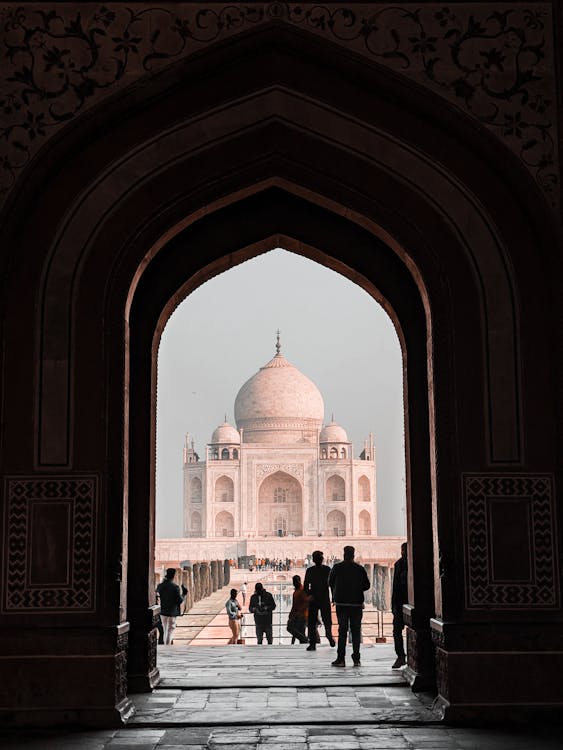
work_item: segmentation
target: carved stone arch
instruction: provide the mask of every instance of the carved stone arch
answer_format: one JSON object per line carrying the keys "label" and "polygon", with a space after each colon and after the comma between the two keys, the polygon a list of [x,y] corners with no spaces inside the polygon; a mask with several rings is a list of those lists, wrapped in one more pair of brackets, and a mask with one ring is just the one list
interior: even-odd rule
{"label": "carved stone arch", "polygon": [[223,536],[227,537],[234,536],[235,521],[232,513],[225,511],[220,511],[215,518],[215,536]]}
{"label": "carved stone arch", "polygon": [[359,514],[358,518],[359,522],[359,535],[371,535],[371,517],[370,513],[366,510],[362,510]]}
{"label": "carved stone arch", "polygon": [[327,514],[326,521],[326,534],[330,536],[346,536],[346,516],[342,511],[336,510],[332,510]]}
{"label": "carved stone arch", "polygon": [[294,476],[283,470],[278,470],[267,475],[260,484],[258,488],[258,533],[265,536],[280,535],[290,535],[301,536],[303,532],[303,487],[301,482]]}
{"label": "carved stone arch", "polygon": [[215,480],[214,487],[214,502],[234,502],[235,485],[232,478],[223,474]]}
{"label": "carved stone arch", "polygon": [[[164,72],[93,112],[56,141],[13,200],[1,239],[11,271],[2,303],[7,330],[4,363],[6,401],[2,453],[6,472],[99,472],[99,525],[92,530],[92,547],[99,552],[101,585],[92,587],[100,630],[130,620],[129,683],[152,687],[156,672],[153,619],[146,602],[152,601],[153,477],[156,351],[165,320],[180,299],[215,274],[280,244],[339,271],[382,301],[398,326],[406,370],[406,432],[409,510],[410,600],[422,633],[435,613],[452,622],[463,622],[465,578],[460,477],[463,469],[487,471],[496,460],[522,467],[521,425],[525,423],[530,463],[551,471],[561,399],[533,398],[537,394],[554,394],[553,373],[559,373],[559,353],[546,335],[535,335],[560,319],[551,254],[558,247],[552,222],[523,172],[498,146],[498,142],[443,103],[397,76],[319,42],[303,45],[300,36],[275,28],[259,38],[244,38],[226,48],[210,50],[190,67]],[[114,571],[123,553],[129,555],[129,580],[116,587]],[[433,510],[441,569],[431,550]],[[411,620],[410,651],[418,654],[415,620]],[[122,545],[125,513],[129,515],[129,547]],[[525,394],[526,409],[519,410],[519,386]],[[442,669],[440,687],[446,690],[449,679]],[[519,382],[519,358],[527,364]],[[35,228],[45,230],[38,246]]]}
{"label": "carved stone arch", "polygon": [[347,499],[346,494],[346,483],[343,477],[339,474],[332,474],[326,478],[325,493],[326,502],[331,502],[336,501],[343,502]]}
{"label": "carved stone arch", "polygon": [[192,477],[189,487],[190,489],[190,500],[193,502],[201,502],[202,498],[202,483],[200,477]]}
{"label": "carved stone arch", "polygon": [[[365,143],[365,155],[377,152],[380,163],[376,166],[389,174],[396,173],[399,162],[403,171],[408,171],[412,187],[417,188],[413,175],[418,175],[423,194],[430,185],[433,193],[426,196],[450,223],[469,261],[471,270],[482,293],[481,325],[486,329],[485,356],[488,362],[489,386],[502,382],[506,396],[493,408],[505,410],[489,415],[493,423],[488,434],[492,460],[515,461],[520,457],[520,437],[518,395],[518,368],[512,367],[510,372],[502,372],[501,358],[518,360],[516,334],[518,323],[514,316],[514,292],[511,266],[497,228],[492,224],[480,200],[442,165],[401,144],[394,134],[384,131],[383,123],[364,125],[359,121],[355,123],[358,141],[371,139],[372,144]],[[68,213],[63,232],[54,240],[52,257],[44,281],[42,315],[41,361],[39,405],[43,437],[38,444],[38,463],[48,465],[65,465],[71,460],[73,448],[68,438],[67,424],[72,420],[73,409],[66,385],[72,376],[72,363],[68,356],[73,329],[66,325],[84,251],[91,244],[93,226],[100,226],[119,205],[119,185],[124,183],[123,175],[132,169],[146,181],[158,160],[150,152],[165,149],[176,153],[176,164],[191,150],[208,148],[206,141],[194,141],[194,121],[188,117],[185,122],[149,141],[115,163],[86,195],[78,194],[74,206]],[[269,110],[297,131],[316,119],[320,125],[318,136],[328,138],[320,130],[330,127],[330,143],[349,144],[351,122],[336,109],[329,114],[324,100],[297,99],[290,91],[272,91],[271,87],[253,102],[254,113],[259,109],[261,119]],[[244,112],[245,103],[234,100],[231,108],[232,120],[224,113],[219,139],[225,143],[237,133],[254,125],[250,110]],[[372,74],[383,83],[383,94],[393,80],[395,92],[425,108],[416,92],[416,87],[390,72],[372,68]],[[464,244],[463,231],[468,213],[472,215],[472,241]],[[449,205],[457,203],[458,217],[448,212]],[[56,340],[48,332],[54,329],[62,333]],[[494,426],[514,424],[512,431]],[[76,269],[71,275],[66,270],[74,265]],[[307,149],[299,148],[300,160]],[[325,43],[318,40],[314,43],[322,48]],[[104,202],[103,193],[112,198]],[[310,58],[306,65],[315,65]],[[482,185],[491,182],[484,178]]]}
{"label": "carved stone arch", "polygon": [[370,481],[367,476],[363,475],[358,478],[358,499],[363,502],[367,502],[371,500],[371,486]]}
{"label": "carved stone arch", "polygon": [[190,518],[190,525],[189,532],[190,536],[201,537],[203,532],[202,519],[202,514],[198,511],[192,511]]}

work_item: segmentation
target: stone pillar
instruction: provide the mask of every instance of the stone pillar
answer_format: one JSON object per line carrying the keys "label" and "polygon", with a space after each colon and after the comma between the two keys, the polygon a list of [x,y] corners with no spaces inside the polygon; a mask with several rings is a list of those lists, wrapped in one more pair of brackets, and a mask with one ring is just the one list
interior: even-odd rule
{"label": "stone pillar", "polygon": [[200,565],[201,591],[201,598],[204,598],[210,595],[211,591],[210,576],[210,572],[209,563],[203,561]]}
{"label": "stone pillar", "polygon": [[157,625],[160,615],[160,609],[159,605],[154,605],[145,610],[143,618],[140,613],[136,616],[137,628],[130,635],[130,654],[127,679],[129,692],[149,692],[160,682],[160,675],[157,663],[157,654],[158,634]]}
{"label": "stone pillar", "polygon": [[222,561],[218,560],[216,562],[217,567],[218,581],[218,588],[223,588],[224,584],[224,567]]}
{"label": "stone pillar", "polygon": [[231,571],[230,564],[228,559],[223,560],[224,580],[224,585],[227,586],[230,584],[230,579]]}
{"label": "stone pillar", "polygon": [[[555,514],[556,498],[552,475],[520,473],[504,474],[484,472],[480,474],[465,473],[462,483],[461,512],[465,527],[465,543],[456,558],[443,553],[440,566],[443,607],[441,615],[430,620],[435,647],[438,696],[436,706],[446,721],[456,722],[496,720],[508,722],[534,719],[539,722],[563,709],[560,686],[563,669],[563,615],[560,608],[560,563],[555,540],[558,532]],[[465,587],[454,584],[465,579]]]}
{"label": "stone pillar", "polygon": [[193,570],[192,574],[193,576],[194,598],[194,603],[198,602],[201,598],[201,588],[200,571],[200,567],[199,563],[193,563]]}
{"label": "stone pillar", "polygon": [[217,562],[218,561],[214,560],[210,562],[210,581],[212,593],[213,592],[217,591],[218,587],[218,577]]}
{"label": "stone pillar", "polygon": [[186,568],[186,586],[188,590],[186,611],[190,611],[193,606],[194,602],[193,575],[193,568]]}

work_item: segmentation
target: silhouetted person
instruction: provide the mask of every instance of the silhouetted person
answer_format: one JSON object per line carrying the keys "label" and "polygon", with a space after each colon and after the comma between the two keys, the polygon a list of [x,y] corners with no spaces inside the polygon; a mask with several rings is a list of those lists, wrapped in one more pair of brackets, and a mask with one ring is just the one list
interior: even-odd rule
{"label": "silhouetted person", "polygon": [[265,590],[261,582],[257,582],[255,586],[255,593],[251,596],[249,604],[249,611],[254,614],[255,627],[256,629],[257,643],[261,645],[265,634],[268,644],[272,644],[273,640],[272,631],[272,612],[277,606],[271,593]]}
{"label": "silhouetted person", "polygon": [[305,575],[304,584],[305,593],[310,597],[308,611],[308,634],[309,642],[308,651],[315,650],[318,639],[317,622],[319,612],[325,628],[325,633],[331,647],[336,646],[332,633],[332,623],[328,580],[331,570],[328,566],[323,565],[323,551],[315,550],[312,557],[314,565],[308,568]]}
{"label": "silhouetted person", "polygon": [[240,628],[239,627],[239,621],[242,617],[241,608],[237,600],[237,590],[233,588],[230,592],[230,597],[225,604],[229,625],[232,634],[228,644],[237,644],[239,637]]}
{"label": "silhouetted person", "polygon": [[305,592],[299,575],[294,575],[292,579],[294,587],[292,606],[288,619],[287,630],[292,634],[292,645],[297,638],[300,643],[307,643],[307,638],[305,634],[309,597]]}
{"label": "silhouetted person", "polygon": [[350,628],[352,640],[352,657],[354,666],[360,666],[360,650],[361,626],[364,604],[364,592],[370,588],[370,582],[364,567],[354,562],[355,549],[351,546],[345,546],[343,553],[343,562],[334,565],[329,575],[329,585],[332,591],[332,599],[336,606],[336,611],[338,622],[338,640],[337,659],[331,663],[334,667],[345,667],[345,655],[348,632]]}
{"label": "silhouetted person", "polygon": [[176,619],[180,614],[180,605],[183,601],[185,595],[182,594],[178,585],[173,582],[176,572],[175,568],[167,568],[165,578],[157,587],[157,593],[160,599],[161,617],[163,628],[163,635],[164,645],[170,645],[172,642],[176,625]]}
{"label": "silhouetted person", "polygon": [[404,625],[403,612],[403,604],[408,603],[408,572],[407,549],[407,543],[401,544],[401,558],[395,562],[394,567],[391,606],[393,617],[393,631],[394,645],[397,657],[392,667],[394,670],[400,668],[406,664],[406,660],[402,633]]}

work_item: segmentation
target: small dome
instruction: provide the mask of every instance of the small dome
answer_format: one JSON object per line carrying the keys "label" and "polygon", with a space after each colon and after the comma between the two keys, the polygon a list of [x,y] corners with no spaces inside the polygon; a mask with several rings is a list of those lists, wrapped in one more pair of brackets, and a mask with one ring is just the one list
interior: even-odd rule
{"label": "small dome", "polygon": [[210,443],[213,444],[240,444],[240,434],[236,429],[225,420],[223,424],[217,427],[213,432]]}
{"label": "small dome", "polygon": [[322,443],[349,443],[346,431],[339,425],[332,420],[328,425],[324,426],[320,434],[319,441]]}

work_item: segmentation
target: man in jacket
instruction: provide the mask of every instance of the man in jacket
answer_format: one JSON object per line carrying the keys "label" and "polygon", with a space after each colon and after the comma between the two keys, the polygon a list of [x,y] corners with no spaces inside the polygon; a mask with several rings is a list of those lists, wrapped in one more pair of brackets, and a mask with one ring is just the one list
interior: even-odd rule
{"label": "man in jacket", "polygon": [[317,625],[318,615],[320,611],[325,630],[325,634],[331,647],[336,646],[332,633],[332,622],[328,581],[331,569],[323,564],[324,556],[322,551],[316,549],[312,556],[314,565],[308,568],[305,575],[304,584],[305,593],[310,597],[308,613],[308,631],[309,645],[306,651],[314,651],[318,640]]}
{"label": "man in jacket", "polygon": [[402,631],[404,627],[403,610],[403,604],[408,603],[408,573],[407,550],[407,543],[401,544],[401,558],[395,562],[394,567],[391,606],[393,617],[393,630],[394,644],[397,657],[391,669],[398,669],[402,667],[406,664],[406,657],[404,647]]}
{"label": "man in jacket", "polygon": [[176,618],[180,613],[180,604],[183,602],[185,594],[182,594],[178,585],[173,582],[176,572],[175,568],[167,568],[165,578],[157,587],[157,592],[160,601],[161,613],[160,615],[163,627],[163,637],[164,645],[171,645],[174,633],[176,626]]}
{"label": "man in jacket", "polygon": [[364,592],[370,588],[370,582],[364,567],[354,562],[355,549],[351,546],[345,546],[343,551],[344,561],[333,566],[329,578],[329,585],[331,589],[333,602],[336,606],[336,611],[338,622],[338,640],[337,659],[331,663],[334,667],[345,667],[345,655],[348,630],[350,628],[352,639],[352,658],[354,666],[360,666],[360,648],[361,626],[364,604]]}
{"label": "man in jacket", "polygon": [[255,586],[255,593],[251,596],[249,604],[249,610],[254,616],[257,640],[257,644],[262,644],[263,636],[266,635],[267,643],[271,645],[273,641],[272,628],[272,612],[277,606],[271,593],[265,590],[261,582],[257,582]]}

